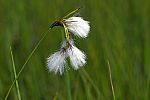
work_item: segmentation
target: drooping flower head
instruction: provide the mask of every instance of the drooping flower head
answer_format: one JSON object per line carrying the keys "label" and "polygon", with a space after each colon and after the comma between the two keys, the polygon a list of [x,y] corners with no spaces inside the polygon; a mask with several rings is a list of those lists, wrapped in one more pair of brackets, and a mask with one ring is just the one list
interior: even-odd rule
{"label": "drooping flower head", "polygon": [[84,20],[82,19],[84,18],[78,17],[71,17],[67,19],[64,19],[64,22],[66,26],[69,31],[70,32],[79,37],[85,38],[86,37],[87,37],[90,30],[89,22]]}
{"label": "drooping flower head", "polygon": [[54,22],[51,26],[51,28],[52,28],[56,26],[61,26],[66,27],[68,31],[79,37],[84,38],[86,38],[87,37],[90,30],[89,21],[85,21],[82,17],[78,17],[73,16],[66,18],[66,17],[60,20]]}
{"label": "drooping flower head", "polygon": [[85,58],[86,60],[86,55],[76,47],[75,48],[74,41],[71,39],[70,38],[68,43],[65,38],[64,41],[62,43],[60,50],[56,52],[49,57],[47,58],[47,62],[48,68],[50,71],[54,71],[53,72],[62,74],[64,71],[64,66],[66,62],[66,58],[69,57],[70,61],[71,64],[73,69],[77,70],[78,69],[84,65],[86,64]]}
{"label": "drooping flower head", "polygon": [[70,41],[71,45],[71,49],[70,47],[67,51],[68,56],[69,56],[72,67],[76,70],[85,65],[86,63],[85,58],[86,60],[86,55],[76,47],[75,46],[73,43],[73,40],[70,40],[71,42]]}
{"label": "drooping flower head", "polygon": [[48,58],[47,57],[47,62],[48,68],[49,70],[55,72],[55,73],[59,72],[61,75],[64,71],[64,65],[66,61],[65,60],[66,55],[63,53],[62,54],[62,50],[58,51],[53,54]]}
{"label": "drooping flower head", "polygon": [[80,17],[74,17],[70,15],[72,15],[78,11],[80,9],[77,9],[73,11],[66,16],[64,17],[60,20],[56,21],[52,24],[50,28],[52,28],[56,26],[60,26],[64,27],[65,33],[65,38],[62,43],[61,46],[60,50],[56,52],[49,57],[48,56],[47,61],[48,69],[53,72],[62,74],[64,71],[64,66],[66,62],[66,61],[67,56],[70,60],[70,64],[71,63],[73,69],[77,70],[78,69],[86,64],[86,55],[75,46],[74,43],[73,39],[70,36],[70,32],[77,36],[82,38],[86,38],[87,37],[90,30],[89,22],[84,20]]}

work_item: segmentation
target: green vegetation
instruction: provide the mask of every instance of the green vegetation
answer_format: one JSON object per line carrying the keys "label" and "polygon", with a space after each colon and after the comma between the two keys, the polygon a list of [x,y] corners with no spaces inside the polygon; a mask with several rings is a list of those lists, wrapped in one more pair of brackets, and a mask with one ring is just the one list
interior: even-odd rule
{"label": "green vegetation", "polygon": [[[22,100],[64,100],[68,99],[77,100],[113,100],[114,97],[117,100],[150,100],[150,24],[150,0],[79,0],[75,1],[63,0],[47,0],[43,1],[39,0],[29,0],[31,1],[21,0],[14,1],[12,0],[0,0],[0,43],[1,47],[0,52],[0,100],[3,100],[15,77],[13,67],[14,66],[16,69],[16,73],[18,73],[28,57],[38,42],[41,38],[43,33],[48,31],[48,33],[25,67],[18,80],[20,93]],[[56,75],[53,73],[49,73],[46,67],[46,58],[61,46],[60,45],[62,38],[62,32],[64,32],[63,28],[59,27],[53,29],[49,31],[48,30],[52,22],[63,17],[71,11],[81,6],[80,15],[86,20],[90,21],[91,30],[87,39],[75,39],[76,45],[84,51],[88,57],[86,66],[76,71],[71,68],[66,70],[63,75]],[[18,93],[15,85],[14,85],[8,97],[8,100],[18,100]],[[115,97],[113,96],[109,68],[111,68],[111,74],[114,92],[115,92]],[[11,45],[15,64],[13,65],[10,50]],[[108,67],[108,60],[110,65]],[[67,66],[71,67],[69,63]]]}

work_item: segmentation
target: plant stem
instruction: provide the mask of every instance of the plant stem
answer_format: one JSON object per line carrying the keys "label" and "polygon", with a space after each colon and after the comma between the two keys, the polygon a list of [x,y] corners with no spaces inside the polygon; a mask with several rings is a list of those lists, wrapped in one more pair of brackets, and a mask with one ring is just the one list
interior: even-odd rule
{"label": "plant stem", "polygon": [[65,32],[65,37],[67,42],[69,42],[69,33],[67,28],[65,24],[63,24],[63,25]]}
{"label": "plant stem", "polygon": [[114,100],[116,100],[115,93],[112,80],[111,70],[109,61],[108,61],[109,73],[110,82],[112,91],[113,97]]}
{"label": "plant stem", "polygon": [[[70,81],[69,72],[67,71],[65,75],[67,88],[68,98],[68,100],[72,100],[71,91]],[[66,66],[68,69],[67,63]]]}
{"label": "plant stem", "polygon": [[12,88],[16,81],[20,76],[20,75],[24,69],[26,65],[36,50],[42,41],[48,33],[51,28],[49,28],[48,31],[44,32],[42,37],[39,41],[35,47],[29,55],[25,62],[21,68],[21,69],[12,83],[5,97],[5,100],[7,100],[7,99]]}
{"label": "plant stem", "polygon": [[[14,59],[11,47],[10,48],[11,57],[13,69],[15,78],[16,80],[17,75],[16,76],[16,71]],[[15,83],[16,83],[16,85],[18,96],[18,100],[21,100],[21,97],[19,87],[18,81],[17,79]]]}
{"label": "plant stem", "polygon": [[65,19],[73,15],[81,9],[79,8],[78,8],[74,10],[62,18],[63,19]]}

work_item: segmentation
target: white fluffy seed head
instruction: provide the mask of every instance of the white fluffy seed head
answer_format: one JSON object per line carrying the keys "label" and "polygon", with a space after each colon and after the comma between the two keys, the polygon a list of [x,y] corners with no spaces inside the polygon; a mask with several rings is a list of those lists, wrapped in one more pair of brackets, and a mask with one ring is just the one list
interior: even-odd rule
{"label": "white fluffy seed head", "polygon": [[74,69],[76,70],[82,66],[84,66],[86,63],[85,58],[86,60],[86,55],[76,47],[72,45],[72,47],[70,50],[69,48],[67,52],[70,59],[71,64]]}
{"label": "white fluffy seed head", "polygon": [[89,22],[84,20],[80,17],[71,17],[67,19],[66,18],[65,23],[69,31],[73,33],[75,35],[79,37],[86,38],[87,37],[90,30]]}
{"label": "white fluffy seed head", "polygon": [[71,64],[73,68],[73,69],[77,70],[78,69],[82,66],[86,64],[85,58],[86,60],[86,55],[76,47],[74,46],[74,42],[71,38],[69,41],[70,45],[70,47],[66,48],[66,50],[63,49],[66,47],[67,43],[66,44],[66,39],[64,39],[62,43],[60,51],[58,51],[53,54],[49,57],[47,59],[47,63],[49,71],[53,71],[53,72],[62,74],[64,71],[64,65],[66,62],[66,58],[69,56]]}
{"label": "white fluffy seed head", "polygon": [[49,57],[47,59],[47,63],[49,71],[52,71],[56,73],[54,74],[58,73],[62,74],[64,71],[64,65],[66,61],[65,60],[65,54],[61,52],[63,51],[61,50],[57,52],[56,52]]}

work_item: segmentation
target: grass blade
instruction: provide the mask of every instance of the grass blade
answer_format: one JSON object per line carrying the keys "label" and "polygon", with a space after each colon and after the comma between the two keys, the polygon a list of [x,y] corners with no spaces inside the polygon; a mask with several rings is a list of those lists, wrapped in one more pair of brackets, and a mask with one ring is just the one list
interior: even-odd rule
{"label": "grass blade", "polygon": [[32,51],[27,58],[27,59],[23,65],[21,69],[12,83],[5,97],[5,100],[7,100],[7,99],[12,88],[16,81],[17,80],[24,69],[26,65],[36,50],[42,41],[48,33],[51,28],[47,31],[45,32],[44,32],[42,37],[39,41],[35,47]]}
{"label": "grass blade", "polygon": [[109,71],[109,75],[111,87],[113,96],[113,99],[116,100],[115,93],[112,80],[111,70],[109,61],[106,63],[108,63]]}
{"label": "grass blade", "polygon": [[[16,74],[16,70],[15,66],[16,68],[13,55],[11,47],[10,48],[11,57],[13,69],[15,78],[16,79],[17,75]],[[21,100],[21,97],[19,87],[18,80],[16,80],[16,81],[15,84],[16,82],[16,87],[18,96],[18,100]]]}
{"label": "grass blade", "polygon": [[73,15],[80,10],[80,7],[76,9],[71,12],[62,18],[63,19],[65,19]]}

